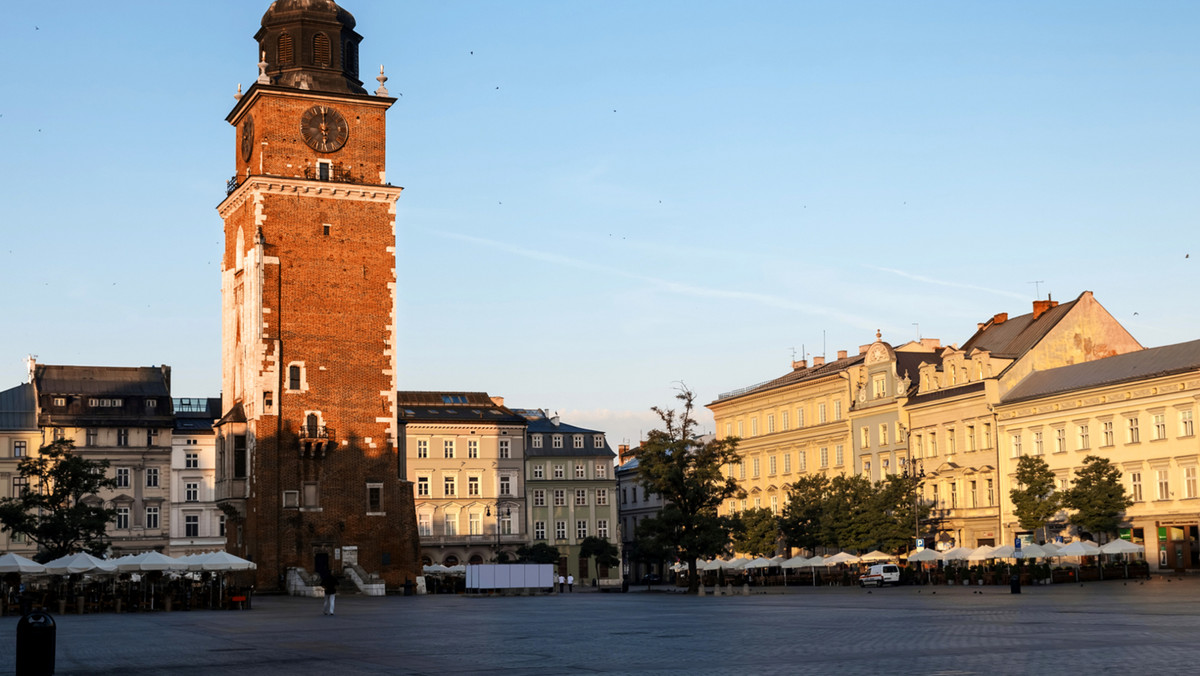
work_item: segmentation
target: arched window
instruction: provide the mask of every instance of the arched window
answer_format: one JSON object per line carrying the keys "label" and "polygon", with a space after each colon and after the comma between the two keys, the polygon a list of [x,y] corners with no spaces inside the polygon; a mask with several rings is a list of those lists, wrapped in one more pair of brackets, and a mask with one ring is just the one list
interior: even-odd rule
{"label": "arched window", "polygon": [[294,364],[288,366],[288,389],[293,390],[300,390],[302,386],[301,367],[302,366]]}
{"label": "arched window", "polygon": [[331,60],[331,47],[329,38],[323,33],[317,33],[314,37],[314,48],[313,57],[315,65],[329,67]]}
{"label": "arched window", "polygon": [[306,416],[305,425],[307,436],[316,438],[319,425],[318,420],[318,416],[314,413],[310,413]]}
{"label": "arched window", "polygon": [[294,57],[293,40],[289,33],[284,32],[278,37],[277,50],[278,64],[281,66],[292,65],[294,61]]}

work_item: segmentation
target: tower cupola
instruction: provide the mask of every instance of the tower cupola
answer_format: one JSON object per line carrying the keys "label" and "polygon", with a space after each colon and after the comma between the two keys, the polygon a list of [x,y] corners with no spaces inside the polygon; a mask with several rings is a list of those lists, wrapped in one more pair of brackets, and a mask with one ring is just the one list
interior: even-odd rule
{"label": "tower cupola", "polygon": [[354,30],[356,23],[354,17],[331,0],[275,0],[263,16],[260,30],[255,34],[260,56],[265,54],[266,74],[273,85],[331,93],[367,94],[359,77],[358,47],[362,37]]}

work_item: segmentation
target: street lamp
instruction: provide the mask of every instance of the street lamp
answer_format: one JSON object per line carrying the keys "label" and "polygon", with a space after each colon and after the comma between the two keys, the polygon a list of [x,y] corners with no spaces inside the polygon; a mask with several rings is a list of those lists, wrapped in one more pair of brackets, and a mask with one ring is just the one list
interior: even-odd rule
{"label": "street lamp", "polygon": [[[497,504],[497,521],[495,527],[496,540],[495,551],[495,557],[497,562],[499,562],[500,546],[501,548],[500,537],[501,534],[500,527],[501,516],[508,520],[511,516],[511,508],[506,508],[501,512],[499,504]],[[484,514],[489,517],[491,516],[491,510],[489,505]]]}

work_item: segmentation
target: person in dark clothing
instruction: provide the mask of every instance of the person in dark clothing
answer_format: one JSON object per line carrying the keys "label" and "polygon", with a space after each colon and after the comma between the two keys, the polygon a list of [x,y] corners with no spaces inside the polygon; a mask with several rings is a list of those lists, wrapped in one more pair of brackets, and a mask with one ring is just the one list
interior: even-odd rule
{"label": "person in dark clothing", "polygon": [[337,580],[329,571],[322,573],[321,584],[325,596],[323,610],[323,615],[334,615],[335,605],[335,600],[337,589]]}

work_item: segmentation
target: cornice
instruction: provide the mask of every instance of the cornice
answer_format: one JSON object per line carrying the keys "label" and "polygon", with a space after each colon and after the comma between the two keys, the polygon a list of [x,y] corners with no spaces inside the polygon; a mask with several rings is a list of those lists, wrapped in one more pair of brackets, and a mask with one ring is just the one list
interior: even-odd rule
{"label": "cornice", "polygon": [[220,203],[217,208],[222,219],[226,219],[255,194],[287,196],[300,196],[380,203],[394,203],[399,197],[403,189],[399,186],[343,183],[297,178],[259,175],[252,175],[244,179],[241,184]]}
{"label": "cornice", "polygon": [[254,102],[267,96],[275,96],[305,100],[320,101],[331,101],[378,106],[386,109],[396,102],[397,98],[362,94],[323,92],[312,90],[304,90],[276,85],[266,85],[254,83],[237,102],[225,120],[235,127],[243,114],[251,108]]}

